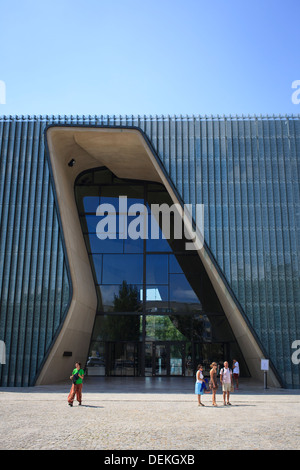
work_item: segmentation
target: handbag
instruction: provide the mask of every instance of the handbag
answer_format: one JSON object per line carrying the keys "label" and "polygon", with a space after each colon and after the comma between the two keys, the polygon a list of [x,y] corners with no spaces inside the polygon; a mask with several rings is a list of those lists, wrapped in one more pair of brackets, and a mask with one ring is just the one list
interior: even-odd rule
{"label": "handbag", "polygon": [[214,388],[214,385],[212,381],[210,379],[209,384],[209,388],[211,392]]}
{"label": "handbag", "polygon": [[76,384],[76,382],[78,379],[79,378],[78,373],[77,373],[73,375],[72,379],[72,383],[75,384]]}

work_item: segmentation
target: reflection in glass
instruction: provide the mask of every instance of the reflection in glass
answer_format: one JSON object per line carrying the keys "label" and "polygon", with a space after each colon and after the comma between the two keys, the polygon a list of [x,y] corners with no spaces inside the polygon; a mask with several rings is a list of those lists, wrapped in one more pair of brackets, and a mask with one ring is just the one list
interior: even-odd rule
{"label": "reflection in glass", "polygon": [[139,291],[136,286],[128,285],[126,281],[124,281],[119,289],[118,295],[114,295],[114,304],[113,302],[115,312],[133,312],[138,311],[141,303],[140,298]]}
{"label": "reflection in glass", "polygon": [[161,313],[170,311],[169,307],[168,296],[168,286],[163,285],[159,285],[155,286],[147,285],[146,290],[146,294],[145,305],[146,313]]}
{"label": "reflection in glass", "polygon": [[152,376],[153,374],[153,342],[151,341],[149,342],[145,342],[145,350],[144,348],[145,354],[145,376]]}
{"label": "reflection in glass", "polygon": [[123,255],[115,254],[103,254],[103,284],[121,284],[125,279],[128,284],[143,284],[143,256],[138,254]]}
{"label": "reflection in glass", "polygon": [[[94,254],[93,257],[90,255],[89,256],[91,262],[91,266],[93,266],[94,270],[95,279],[97,284],[101,284],[102,280],[102,255],[96,254]],[[91,258],[92,257],[92,261]]]}
{"label": "reflection in glass", "polygon": [[[118,178],[107,169],[103,168],[84,173],[79,176],[75,185],[75,192],[82,230],[93,272],[98,301],[97,313],[87,363],[88,373],[92,375],[126,376],[147,375],[191,375],[198,363],[205,361],[210,354],[210,361],[217,359],[229,349],[241,356],[225,315],[207,274],[197,253],[185,249],[185,239],[175,239],[173,228],[176,217],[170,210],[168,225],[164,226],[161,216],[156,219],[150,211],[152,203],[174,205],[163,185],[157,183],[132,181]],[[147,206],[148,238],[142,239],[139,235],[141,217],[138,212],[124,213],[125,203],[128,210],[133,203]],[[99,204],[110,204],[111,215],[115,215],[114,225],[109,224],[108,213],[95,215]],[[164,239],[162,228],[166,231],[170,228],[170,239]],[[134,228],[135,240],[129,234],[129,227]],[[215,346],[215,348],[204,348],[203,344]],[[154,232],[158,238],[150,239]]]}
{"label": "reflection in glass", "polygon": [[95,214],[98,206],[99,204],[99,197],[97,196],[87,196],[83,197],[83,211],[86,213],[91,213]]}
{"label": "reflection in glass", "polygon": [[169,272],[172,273],[181,273],[183,272],[181,267],[175,255],[170,255],[169,258]]}
{"label": "reflection in glass", "polygon": [[146,252],[170,252],[171,248],[168,241],[164,236],[157,220],[154,216],[150,214],[148,224],[148,237],[146,243]]}
{"label": "reflection in glass", "polygon": [[169,278],[170,280],[170,307],[175,311],[179,311],[190,310],[188,311],[197,310],[201,310],[201,306],[198,298],[188,282],[184,274],[170,274]]}
{"label": "reflection in glass", "polygon": [[106,372],[105,368],[106,362],[105,343],[97,341],[92,341],[90,347],[90,353],[87,360],[86,366],[87,370],[87,374],[90,376],[105,376]]}
{"label": "reflection in glass", "polygon": [[89,235],[85,235],[85,240],[89,247],[89,251],[94,254],[95,253],[123,253],[123,245],[124,241],[119,239],[111,239],[107,238],[106,240],[100,240],[95,233],[89,233]]}
{"label": "reflection in glass", "polygon": [[[96,233],[96,231],[97,225],[99,221],[99,217],[95,215],[95,212],[92,216],[92,214],[86,214],[85,217],[81,217],[81,219],[85,220],[85,227],[87,232],[90,233]],[[83,223],[82,221],[81,223]]]}
{"label": "reflection in glass", "polygon": [[[124,299],[126,300],[120,298],[120,290],[122,290],[122,286],[118,285],[102,285],[97,287],[98,291],[98,296],[99,302],[98,302],[101,307],[102,312],[114,312],[118,311],[125,312],[132,311],[130,312],[138,311],[142,309],[142,302],[140,301],[141,297],[142,286],[139,285],[129,286],[129,288],[134,288],[137,292],[137,302],[132,302],[132,300]],[[125,305],[127,302],[131,309],[129,310],[125,309]],[[116,310],[121,307],[122,302],[123,304],[122,310]]]}
{"label": "reflection in glass", "polygon": [[174,344],[170,344],[170,375],[173,376],[177,376],[182,375],[183,360],[182,355],[182,344],[180,343],[176,343]]}
{"label": "reflection in glass", "polygon": [[108,354],[109,360],[107,366],[107,375],[112,376],[139,376],[139,364],[138,360],[139,354],[139,346],[137,343],[127,342],[128,343],[120,342],[116,342],[114,343],[108,343]]}
{"label": "reflection in glass", "polygon": [[128,238],[124,240],[124,252],[127,253],[143,253],[144,247],[144,240],[140,238],[136,240],[132,240],[131,238]]}
{"label": "reflection in glass", "polygon": [[[146,341],[152,340],[155,341],[182,341],[187,340],[186,336],[178,329],[178,321],[177,317],[173,316],[161,315],[147,315],[146,320]],[[190,317],[187,316],[188,322],[190,322]]]}
{"label": "reflection in glass", "polygon": [[164,284],[168,285],[168,255],[160,254],[146,255],[146,283],[154,285]]}
{"label": "reflection in glass", "polygon": [[166,348],[167,350],[167,345],[165,344],[156,344],[155,347],[155,375],[159,376],[163,376],[167,375],[167,369],[168,365],[167,358],[167,353]]}
{"label": "reflection in glass", "polygon": [[117,315],[100,315],[96,317],[92,338],[93,341],[119,341],[121,337],[123,341],[140,341],[140,331],[141,323],[139,314],[131,315],[125,315],[119,314]]}

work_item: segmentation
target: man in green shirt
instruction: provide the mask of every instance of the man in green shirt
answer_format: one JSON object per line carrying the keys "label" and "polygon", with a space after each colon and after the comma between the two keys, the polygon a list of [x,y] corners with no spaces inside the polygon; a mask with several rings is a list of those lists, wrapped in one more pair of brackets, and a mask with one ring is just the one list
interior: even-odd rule
{"label": "man in green shirt", "polygon": [[72,386],[70,392],[68,396],[68,402],[69,406],[73,406],[73,402],[76,394],[76,397],[79,404],[80,405],[81,405],[82,399],[82,390],[84,374],[84,370],[82,369],[81,368],[81,364],[77,362],[76,361],[75,367],[70,378],[72,381]]}

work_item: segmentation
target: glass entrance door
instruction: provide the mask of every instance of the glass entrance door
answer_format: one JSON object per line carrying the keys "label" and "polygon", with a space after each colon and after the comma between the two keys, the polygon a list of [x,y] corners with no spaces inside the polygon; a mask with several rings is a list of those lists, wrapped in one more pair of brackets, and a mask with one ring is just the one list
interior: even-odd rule
{"label": "glass entrance door", "polygon": [[168,374],[169,364],[169,357],[167,343],[156,343],[155,346],[155,375],[158,376],[165,376],[170,374]]}
{"label": "glass entrance door", "polygon": [[139,343],[133,342],[107,342],[106,345],[107,353],[107,357],[106,374],[109,376],[139,376]]}
{"label": "glass entrance door", "polygon": [[185,346],[184,348],[185,343],[179,342],[177,343],[172,343],[169,345],[170,355],[169,359],[170,363],[170,375],[173,376],[180,376],[184,375],[184,370],[183,366],[184,362],[183,357],[184,359]]}
{"label": "glass entrance door", "polygon": [[147,342],[145,346],[145,376],[181,376],[185,375],[184,367],[183,366],[185,362],[185,342],[166,342],[158,341],[156,342]]}
{"label": "glass entrance door", "polygon": [[215,361],[218,365],[218,366],[222,364],[226,357],[225,353],[226,349],[226,343],[204,343],[196,342],[193,344],[194,354],[194,369],[196,372],[198,363],[203,365],[203,371],[204,375],[208,377],[210,372],[210,364]]}

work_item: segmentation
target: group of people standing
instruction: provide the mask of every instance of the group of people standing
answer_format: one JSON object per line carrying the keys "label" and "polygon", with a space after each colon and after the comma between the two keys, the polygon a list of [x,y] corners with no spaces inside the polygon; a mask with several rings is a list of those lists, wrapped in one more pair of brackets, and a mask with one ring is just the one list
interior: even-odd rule
{"label": "group of people standing", "polygon": [[[228,361],[224,361],[224,366],[220,371],[220,380],[222,387],[224,405],[231,405],[229,400],[233,385],[233,380],[235,380],[236,385],[236,389],[238,389],[239,383],[238,384],[239,372],[239,362],[233,359],[233,370],[229,369]],[[76,362],[75,367],[70,378],[72,380],[72,384],[70,392],[68,396],[68,402],[69,406],[73,406],[74,399],[76,395],[79,405],[81,405],[82,399],[82,388],[84,375],[84,371],[81,367],[80,363]],[[198,406],[205,406],[201,401],[201,397],[204,393],[206,388],[202,365],[198,365],[198,369],[196,374],[195,393],[198,397]],[[212,394],[212,402],[213,406],[217,406],[216,399],[216,393],[218,389],[217,372],[218,363],[214,362],[210,366],[211,368],[210,373],[209,388]]]}
{"label": "group of people standing", "polygon": [[[238,380],[240,371],[239,370],[239,365],[238,361],[234,359],[233,362],[233,369],[230,369],[229,366],[228,361],[224,361],[224,367],[220,371],[220,380],[222,388],[224,406],[231,405],[229,400],[230,396],[230,392],[234,389],[233,379],[236,384],[236,389],[238,389],[239,384]],[[206,389],[205,380],[203,373],[203,367],[200,363],[197,368],[195,388],[195,393],[198,397],[198,406],[205,406],[201,401],[201,397],[204,393]],[[210,372],[209,389],[212,394],[212,402],[213,406],[217,406],[216,399],[216,393],[219,388],[217,378],[217,371],[218,365],[215,361],[210,365],[211,369]]]}

